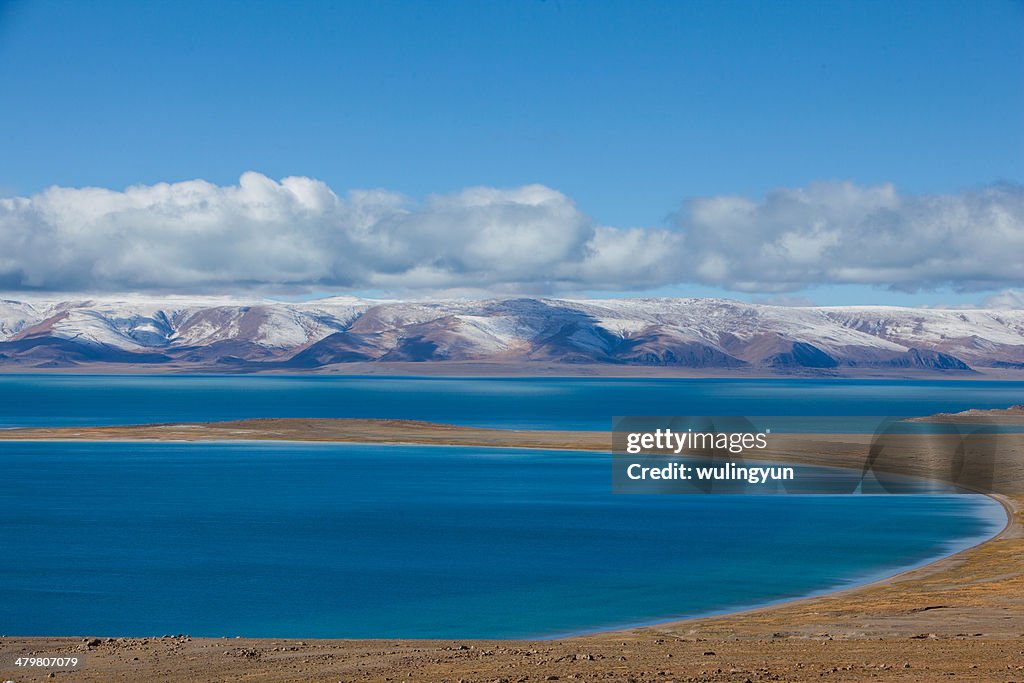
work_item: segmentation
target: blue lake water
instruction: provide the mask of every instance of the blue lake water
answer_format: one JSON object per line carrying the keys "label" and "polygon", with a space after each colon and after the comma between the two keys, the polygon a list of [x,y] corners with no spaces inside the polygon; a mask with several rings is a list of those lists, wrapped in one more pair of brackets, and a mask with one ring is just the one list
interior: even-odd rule
{"label": "blue lake water", "polygon": [[27,635],[145,635],[341,637],[497,637],[546,636],[720,612],[824,591],[879,577],[979,542],[1002,526],[1006,519],[997,503],[976,495],[845,496],[610,495],[609,456],[601,454],[439,447],[225,443],[201,444],[10,443],[0,444],[0,549],[0,633]]}
{"label": "blue lake water", "polygon": [[[974,495],[847,496],[612,495],[609,455],[434,447],[217,443],[195,444],[53,444],[0,442],[0,634],[325,636],[448,637],[547,636],[731,610],[819,592],[893,573],[978,542],[1006,521],[996,502]],[[511,428],[607,430],[616,414],[908,416],[1024,403],[1024,382],[624,379],[416,379],[412,378],[0,375],[0,427],[198,421],[268,416],[392,417]]]}
{"label": "blue lake water", "polygon": [[1001,408],[1024,401],[1024,382],[794,379],[569,379],[547,378],[475,379],[432,379],[357,377],[0,375],[0,427],[70,424],[118,424],[169,421],[204,421],[258,417],[367,417],[417,419],[468,425],[513,428],[610,430],[612,415],[914,416],[976,408]]}

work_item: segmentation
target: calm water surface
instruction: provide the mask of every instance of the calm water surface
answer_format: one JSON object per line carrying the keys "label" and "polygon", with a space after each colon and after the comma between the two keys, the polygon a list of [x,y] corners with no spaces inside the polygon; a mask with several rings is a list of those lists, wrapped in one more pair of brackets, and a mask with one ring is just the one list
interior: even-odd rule
{"label": "calm water surface", "polygon": [[610,456],[599,454],[440,447],[228,443],[198,444],[0,443],[0,549],[0,633],[30,635],[146,635],[340,637],[499,637],[546,636],[712,613],[824,591],[885,575],[981,541],[1006,521],[997,503],[975,495],[848,496],[610,495]]}
{"label": "calm water surface", "polygon": [[368,417],[418,419],[467,425],[515,428],[608,430],[614,415],[674,415],[911,416],[978,408],[1001,408],[1024,401],[1024,382],[791,379],[734,380],[730,379],[435,379],[340,377],[0,375],[0,427],[35,425],[145,423],[167,421],[204,421],[258,417]]}
{"label": "calm water surface", "polygon": [[[552,635],[719,612],[815,593],[890,574],[980,541],[1006,521],[995,502],[973,495],[851,496],[612,496],[608,455],[461,448],[267,443],[146,444],[0,443],[0,633],[122,635],[163,634],[325,637],[500,637]],[[267,416],[393,417],[498,427],[607,430],[615,414],[881,415],[904,416],[1024,403],[1023,383],[794,380],[584,379],[437,379],[314,377],[18,376],[0,376],[0,427],[197,421]]]}

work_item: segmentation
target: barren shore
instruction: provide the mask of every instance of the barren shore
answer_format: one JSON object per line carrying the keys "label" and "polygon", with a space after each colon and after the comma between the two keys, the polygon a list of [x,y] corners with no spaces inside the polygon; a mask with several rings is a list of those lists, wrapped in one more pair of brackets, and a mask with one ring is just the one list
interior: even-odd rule
{"label": "barren shore", "polygon": [[[992,494],[1008,511],[1009,523],[1000,535],[982,545],[874,584],[752,611],[558,640],[515,641],[309,640],[169,637],[119,638],[117,633],[61,638],[1,637],[0,655],[6,663],[14,654],[85,654],[86,666],[80,670],[48,674],[3,668],[0,679],[98,681],[411,681],[519,682],[546,681],[935,681],[939,680],[1024,681],[1024,434],[999,435],[1000,463]],[[215,423],[82,428],[0,430],[0,440],[255,440],[443,444],[608,451],[611,443],[608,433],[489,430],[397,420],[317,420],[271,419]],[[861,468],[871,436],[854,435],[775,435],[764,458],[796,463]],[[885,460],[883,468],[904,474],[937,477],[930,454],[911,436],[888,442],[900,457]],[[967,417],[998,420],[998,411]]]}

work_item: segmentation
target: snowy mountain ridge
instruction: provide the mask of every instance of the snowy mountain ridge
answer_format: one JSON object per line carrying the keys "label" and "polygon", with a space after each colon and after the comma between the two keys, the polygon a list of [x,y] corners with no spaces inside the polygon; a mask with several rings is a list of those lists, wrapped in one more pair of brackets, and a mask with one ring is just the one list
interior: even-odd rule
{"label": "snowy mountain ridge", "polygon": [[0,369],[60,368],[113,363],[214,371],[309,370],[350,362],[453,362],[610,364],[734,369],[763,368],[778,372],[837,372],[851,368],[912,369],[957,373],[980,369],[1024,369],[1024,311],[985,309],[919,309],[878,306],[834,307],[783,307],[717,299],[591,299],[526,298],[435,301],[388,301],[343,297],[297,302],[204,297],[134,297],[78,299],[0,299]]}

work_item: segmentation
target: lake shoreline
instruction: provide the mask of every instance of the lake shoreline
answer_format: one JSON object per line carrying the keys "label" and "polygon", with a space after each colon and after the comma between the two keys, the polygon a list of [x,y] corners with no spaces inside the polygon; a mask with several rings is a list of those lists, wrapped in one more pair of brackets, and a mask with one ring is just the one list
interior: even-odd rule
{"label": "lake shoreline", "polygon": [[697,368],[685,366],[547,362],[509,363],[462,361],[388,361],[339,363],[311,369],[282,368],[234,369],[221,366],[177,364],[149,366],[142,364],[93,363],[47,367],[0,364],[0,376],[126,376],[196,377],[211,376],[248,377],[373,378],[444,379],[639,379],[832,380],[868,381],[875,380],[950,380],[960,382],[995,381],[1024,381],[1024,368],[979,367],[968,370],[936,370],[924,368],[864,368],[850,367],[825,371],[813,368],[774,370],[767,368]]}
{"label": "lake shoreline", "polygon": [[[5,636],[0,641],[3,650],[88,651],[88,668],[74,674],[75,680],[102,680],[128,671],[151,680],[174,680],[199,674],[199,680],[226,680],[244,675],[255,680],[401,680],[413,669],[420,680],[497,680],[519,671],[533,680],[578,675],[605,677],[624,672],[656,675],[658,666],[710,682],[713,670],[755,672],[754,661],[771,662],[770,671],[791,680],[813,680],[847,657],[847,680],[887,680],[887,671],[901,680],[931,680],[934,665],[953,671],[965,666],[964,675],[1004,676],[1024,638],[1024,569],[1018,559],[1024,551],[1020,465],[1024,451],[1023,435],[1004,435],[1014,456],[1009,492],[989,492],[1007,511],[1007,525],[989,540],[915,568],[873,582],[747,610],[548,640],[514,641],[440,641],[195,638],[120,638],[83,643],[81,638],[32,638]],[[162,441],[177,436],[186,441],[217,441],[229,434],[236,440],[397,443],[610,451],[610,434],[598,432],[540,432],[528,430],[493,430],[408,421],[284,421],[272,420],[111,427],[2,430],[0,440],[95,440]],[[776,446],[792,462],[856,468],[867,435],[818,435],[800,435]],[[923,465],[913,458],[910,442],[903,474],[921,475]],[[794,656],[793,645],[805,650],[810,640],[820,643],[817,655]],[[294,438],[299,430],[308,438]],[[313,427],[317,438],[307,437]]]}

